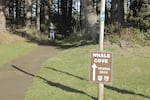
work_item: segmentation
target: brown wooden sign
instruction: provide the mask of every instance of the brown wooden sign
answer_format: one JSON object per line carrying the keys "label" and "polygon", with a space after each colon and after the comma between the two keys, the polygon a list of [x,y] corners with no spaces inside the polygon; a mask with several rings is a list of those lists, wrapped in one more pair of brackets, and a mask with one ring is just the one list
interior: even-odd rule
{"label": "brown wooden sign", "polygon": [[112,53],[96,52],[92,52],[91,54],[91,58],[90,73],[90,81],[97,83],[105,83],[103,84],[111,83],[112,81]]}

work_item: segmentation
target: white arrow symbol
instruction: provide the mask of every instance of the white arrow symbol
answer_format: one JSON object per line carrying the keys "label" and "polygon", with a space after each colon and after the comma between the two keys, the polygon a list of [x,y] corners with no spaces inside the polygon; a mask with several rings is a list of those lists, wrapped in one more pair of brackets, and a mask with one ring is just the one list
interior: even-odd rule
{"label": "white arrow symbol", "polygon": [[93,81],[95,81],[96,71],[96,69],[97,67],[95,63],[92,65],[93,71]]}

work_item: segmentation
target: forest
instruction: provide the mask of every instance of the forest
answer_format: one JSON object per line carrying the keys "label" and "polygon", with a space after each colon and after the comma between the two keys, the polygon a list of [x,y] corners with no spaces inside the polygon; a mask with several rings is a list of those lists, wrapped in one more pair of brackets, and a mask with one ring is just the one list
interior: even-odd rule
{"label": "forest", "polygon": [[[0,0],[0,99],[3,100],[101,100],[104,96],[104,100],[150,100],[150,32],[150,0]],[[96,84],[90,79],[93,75],[93,81],[98,79]],[[106,84],[109,78],[113,81],[107,84]],[[105,80],[104,85],[98,83],[104,83],[100,80]],[[110,77],[106,73],[111,73]],[[52,38],[51,37],[50,33],[53,33]],[[100,74],[104,74],[104,77]],[[103,87],[100,89],[100,85]],[[99,94],[103,94],[100,97]]]}
{"label": "forest", "polygon": [[[11,32],[15,32],[15,34],[20,34],[16,32],[20,29],[27,29],[34,30],[35,34],[33,35],[40,34],[47,35],[49,31],[48,29],[51,23],[55,25],[57,29],[57,34],[59,34],[63,36],[73,36],[74,34],[79,35],[83,38],[90,40],[96,41],[98,40],[99,28],[99,22],[100,24],[99,17],[101,4],[101,0],[0,0],[0,33],[3,34],[7,31]],[[106,0],[105,23],[105,33],[106,39],[107,39],[112,43],[117,42],[119,38],[120,39],[128,41],[133,40],[130,42],[137,41],[141,44],[141,42],[147,45],[150,45],[148,41],[150,40],[150,1],[148,0]],[[63,37],[58,37],[61,38]]]}

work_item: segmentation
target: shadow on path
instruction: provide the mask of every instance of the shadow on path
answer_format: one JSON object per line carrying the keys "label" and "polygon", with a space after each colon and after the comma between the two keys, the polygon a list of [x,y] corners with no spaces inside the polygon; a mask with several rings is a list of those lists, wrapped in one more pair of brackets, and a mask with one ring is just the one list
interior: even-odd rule
{"label": "shadow on path", "polygon": [[[56,87],[65,91],[70,92],[79,93],[87,96],[93,99],[93,100],[97,100],[97,98],[96,98],[92,96],[91,96],[85,92],[84,91],[72,88],[73,87],[66,86],[62,84],[50,81],[40,76],[37,76],[22,69],[14,65],[11,65],[12,68],[13,66],[13,68],[18,70],[19,71],[23,72],[25,74],[30,76],[39,78],[45,81],[48,85]],[[146,96],[146,95],[140,93],[136,93],[132,91],[118,88],[116,87],[105,85],[105,89],[106,88],[110,90],[112,90],[121,94],[127,94],[140,96],[145,98],[150,99],[150,96]],[[62,73],[66,74],[73,77],[83,80],[88,81],[88,80],[79,76],[71,74],[71,73],[59,70],[54,68],[48,67],[47,67],[48,69]]]}
{"label": "shadow on path", "polygon": [[14,65],[11,65],[11,67],[19,71],[24,73],[25,74],[30,76],[39,78],[45,81],[48,85],[53,86],[68,92],[79,93],[89,97],[90,98],[94,100],[97,100],[97,98],[96,98],[92,96],[91,96],[85,92],[84,91],[72,88],[73,87],[66,86],[62,84],[50,81],[40,76],[37,76],[22,69]]}
{"label": "shadow on path", "polygon": [[[150,96],[146,96],[146,95],[140,93],[136,93],[132,91],[118,88],[113,86],[105,85],[105,89],[106,88],[110,90],[112,90],[121,94],[127,94],[140,96],[146,98],[150,99]],[[45,67],[48,69],[58,72],[71,76],[77,78],[81,80],[90,81],[82,77],[76,75],[70,74],[72,73],[67,72],[57,69],[50,67]]]}

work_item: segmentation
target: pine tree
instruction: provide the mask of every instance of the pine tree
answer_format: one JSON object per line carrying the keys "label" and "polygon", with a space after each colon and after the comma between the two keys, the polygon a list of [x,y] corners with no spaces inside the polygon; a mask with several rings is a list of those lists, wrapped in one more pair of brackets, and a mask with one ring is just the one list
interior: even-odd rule
{"label": "pine tree", "polygon": [[143,30],[147,31],[145,30],[150,29],[150,1],[148,0],[143,0],[143,3],[142,0],[139,1],[139,6],[142,8],[139,9],[139,13],[137,15],[139,18],[139,23],[141,27],[139,27],[143,29],[141,30]]}
{"label": "pine tree", "polygon": [[146,31],[146,30],[150,28],[150,1],[148,0],[131,0],[130,13],[133,21],[137,23],[136,24],[135,26],[139,27],[141,29]]}
{"label": "pine tree", "polygon": [[124,1],[120,0],[112,0],[112,2],[111,6],[112,4],[111,9],[111,20],[112,24],[117,24],[115,25],[121,26],[123,24],[124,20]]}
{"label": "pine tree", "polygon": [[82,24],[81,22],[82,29],[84,32],[85,33],[89,34],[95,42],[96,38],[97,27],[96,27],[98,23],[98,17],[96,12],[93,6],[93,2],[88,0],[81,0],[81,18]]}
{"label": "pine tree", "polygon": [[10,1],[8,0],[0,0],[0,33],[5,33],[6,29],[6,15],[8,12],[8,6]]}

